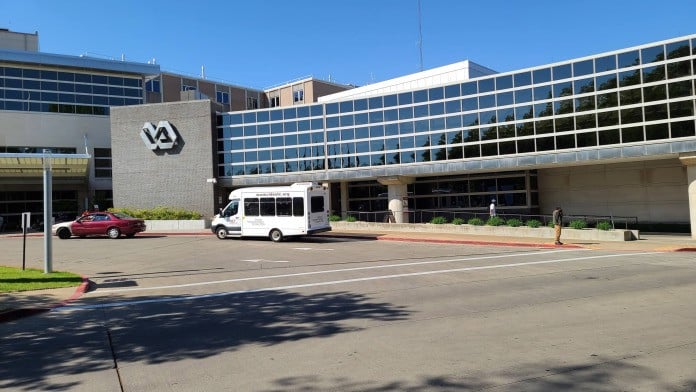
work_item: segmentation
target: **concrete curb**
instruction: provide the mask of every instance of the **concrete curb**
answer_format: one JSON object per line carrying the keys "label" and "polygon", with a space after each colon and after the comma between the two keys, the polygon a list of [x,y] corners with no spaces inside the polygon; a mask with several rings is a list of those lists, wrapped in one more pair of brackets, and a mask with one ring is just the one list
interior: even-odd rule
{"label": "concrete curb", "polygon": [[10,309],[0,313],[0,323],[8,322],[27,317],[47,312],[55,308],[66,305],[82,296],[87,290],[89,286],[89,280],[86,276],[82,276],[82,283],[78,286],[73,294],[67,299],[50,304],[42,307],[22,308]]}

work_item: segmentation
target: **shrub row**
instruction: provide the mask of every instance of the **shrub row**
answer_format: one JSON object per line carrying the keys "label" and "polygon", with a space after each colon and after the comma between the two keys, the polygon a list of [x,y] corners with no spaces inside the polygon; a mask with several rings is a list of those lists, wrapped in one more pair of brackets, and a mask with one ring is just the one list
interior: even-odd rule
{"label": "shrub row", "polygon": [[107,210],[111,212],[120,212],[131,216],[137,218],[148,220],[198,220],[202,218],[202,215],[198,212],[168,207],[157,207],[152,209],[113,208]]}
{"label": "shrub row", "polygon": [[[525,225],[531,228],[537,228],[543,224],[539,220],[531,219],[524,222],[517,218],[513,218],[506,220],[497,216],[491,217],[485,221],[480,218],[470,218],[467,222],[462,218],[457,217],[453,218],[451,222],[448,222],[447,218],[442,216],[437,216],[432,218],[429,223],[434,224],[445,224],[450,223],[456,225],[461,225],[465,223],[470,225],[481,226],[485,225],[492,226],[501,226],[506,225],[512,227],[519,227]],[[588,224],[583,220],[572,220],[567,226],[576,229],[582,229],[587,228]],[[613,229],[612,223],[605,221],[601,221],[596,223],[596,229],[607,231]],[[341,217],[337,215],[331,215],[329,218],[330,221],[341,221]],[[347,222],[355,222],[356,218],[352,216],[348,216],[345,220]],[[553,222],[549,222],[547,226],[554,227]]]}

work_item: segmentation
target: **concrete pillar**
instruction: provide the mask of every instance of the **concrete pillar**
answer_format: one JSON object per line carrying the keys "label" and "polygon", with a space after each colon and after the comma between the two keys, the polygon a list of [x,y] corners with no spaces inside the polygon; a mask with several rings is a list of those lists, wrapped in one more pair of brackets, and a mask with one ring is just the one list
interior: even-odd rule
{"label": "concrete pillar", "polygon": [[388,187],[388,207],[394,217],[394,223],[409,223],[409,219],[407,199],[407,185],[413,182],[415,180],[411,177],[397,176],[391,176],[378,178],[378,182]]}
{"label": "concrete pillar", "polygon": [[682,164],[684,164],[687,168],[688,195],[689,199],[689,215],[691,230],[691,237],[696,239],[696,152],[680,154],[679,158]]}

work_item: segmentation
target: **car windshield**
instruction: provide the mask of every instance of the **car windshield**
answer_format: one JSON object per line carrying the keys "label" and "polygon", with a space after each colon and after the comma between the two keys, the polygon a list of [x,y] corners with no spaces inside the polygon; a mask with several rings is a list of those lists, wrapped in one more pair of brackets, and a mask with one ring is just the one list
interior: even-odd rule
{"label": "car windshield", "polygon": [[113,215],[120,219],[134,219],[133,217],[127,214],[120,212],[115,212],[117,213],[113,213]]}

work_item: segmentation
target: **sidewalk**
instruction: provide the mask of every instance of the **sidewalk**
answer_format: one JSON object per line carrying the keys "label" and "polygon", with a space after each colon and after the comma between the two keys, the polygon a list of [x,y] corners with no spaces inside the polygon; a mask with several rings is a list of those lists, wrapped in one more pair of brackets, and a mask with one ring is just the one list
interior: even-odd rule
{"label": "sidewalk", "polygon": [[[641,239],[634,241],[600,241],[594,242],[568,241],[561,246],[554,245],[553,239],[542,238],[489,236],[419,232],[377,231],[351,231],[343,230],[323,233],[314,236],[318,237],[391,241],[400,241],[455,244],[482,246],[513,246],[543,248],[580,249],[627,252],[680,252],[685,251],[696,252],[696,240],[687,235],[661,234],[641,234]],[[84,282],[78,287],[22,292],[0,293],[0,323],[48,311],[53,308],[70,302],[82,296],[89,285],[86,277]],[[185,236],[214,235],[208,230],[191,232],[147,232],[139,235],[143,236]],[[0,237],[21,237],[21,234],[1,234]],[[30,237],[42,236],[42,233],[30,233]]]}

